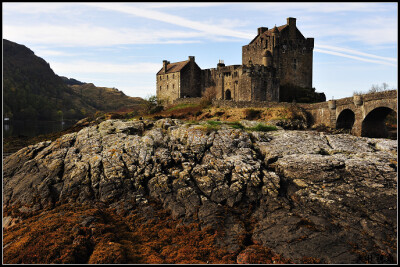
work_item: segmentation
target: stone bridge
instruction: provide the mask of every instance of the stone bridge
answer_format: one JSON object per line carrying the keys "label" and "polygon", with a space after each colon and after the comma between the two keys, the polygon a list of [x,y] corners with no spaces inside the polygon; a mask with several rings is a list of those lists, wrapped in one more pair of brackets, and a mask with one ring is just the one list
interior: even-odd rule
{"label": "stone bridge", "polygon": [[312,104],[298,104],[311,114],[313,125],[323,124],[330,127],[338,129],[338,128],[351,129],[351,133],[357,136],[376,137],[388,137],[389,134],[385,124],[386,117],[392,112],[397,112],[397,90],[393,90],[389,91],[386,91],[361,95],[318,103]]}

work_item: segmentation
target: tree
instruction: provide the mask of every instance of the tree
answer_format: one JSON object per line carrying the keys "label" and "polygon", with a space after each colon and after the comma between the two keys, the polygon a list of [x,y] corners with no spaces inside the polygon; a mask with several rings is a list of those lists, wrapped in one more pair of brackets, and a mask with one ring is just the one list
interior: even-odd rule
{"label": "tree", "polygon": [[147,114],[153,114],[162,110],[163,109],[162,102],[160,99],[158,99],[156,95],[152,95],[152,96],[147,97],[142,105],[143,105],[144,112]]}

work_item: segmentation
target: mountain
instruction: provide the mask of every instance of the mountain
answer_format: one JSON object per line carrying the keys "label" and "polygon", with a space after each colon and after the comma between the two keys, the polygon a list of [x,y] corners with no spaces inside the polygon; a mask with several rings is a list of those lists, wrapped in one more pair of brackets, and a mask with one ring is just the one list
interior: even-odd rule
{"label": "mountain", "polygon": [[70,85],[80,85],[85,84],[85,83],[72,78],[68,78],[64,76],[59,76],[63,81],[65,84]]}
{"label": "mountain", "polygon": [[[107,91],[113,91],[113,89],[95,87],[93,84],[86,84],[71,78],[57,76],[45,60],[35,55],[34,52],[25,46],[3,39],[3,113],[5,117],[22,120],[58,120],[62,118],[67,119],[79,119],[84,117],[97,111],[112,111],[127,108],[137,107],[141,103],[142,99],[129,97],[119,93],[113,94],[108,94]],[[100,104],[98,99],[92,99],[98,96],[107,96],[107,103]],[[90,92],[84,92],[87,88]]]}

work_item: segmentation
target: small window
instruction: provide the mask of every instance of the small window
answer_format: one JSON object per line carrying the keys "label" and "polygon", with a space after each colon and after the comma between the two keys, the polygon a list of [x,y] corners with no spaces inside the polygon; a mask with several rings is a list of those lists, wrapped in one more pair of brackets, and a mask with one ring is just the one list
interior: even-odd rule
{"label": "small window", "polygon": [[173,90],[174,88],[174,83],[172,86]]}
{"label": "small window", "polygon": [[159,89],[161,92],[162,87],[161,85]]}
{"label": "small window", "polygon": [[295,59],[293,59],[293,69],[296,69],[297,67],[297,60]]}
{"label": "small window", "polygon": [[167,76],[167,81],[168,79],[168,74]]}
{"label": "small window", "polygon": [[160,74],[160,80],[162,80],[162,76]]}
{"label": "small window", "polygon": [[175,78],[174,75],[174,73],[172,78],[174,79]]}
{"label": "small window", "polygon": [[168,89],[168,84],[166,87],[167,91]]}

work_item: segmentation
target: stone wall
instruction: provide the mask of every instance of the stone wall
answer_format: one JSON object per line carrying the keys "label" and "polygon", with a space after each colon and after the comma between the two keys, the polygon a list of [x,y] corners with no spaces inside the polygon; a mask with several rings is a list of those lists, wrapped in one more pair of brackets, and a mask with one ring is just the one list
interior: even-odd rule
{"label": "stone wall", "polygon": [[194,59],[192,59],[189,64],[184,67],[181,71],[181,82],[180,93],[179,97],[181,98],[188,97],[200,97],[201,95],[201,69],[195,64]]}
{"label": "stone wall", "polygon": [[181,76],[179,72],[175,72],[177,73],[161,74],[156,76],[157,80],[156,85],[157,83],[157,90],[156,90],[158,98],[163,99],[166,103],[170,103],[175,99],[179,98],[180,92],[181,81]]}
{"label": "stone wall", "polygon": [[213,106],[218,107],[240,108],[260,108],[281,107],[289,107],[294,104],[290,103],[275,102],[261,101],[243,101],[223,100],[213,100],[212,103]]}
{"label": "stone wall", "polygon": [[384,123],[383,123],[388,111],[391,110],[397,112],[397,90],[391,90],[389,91],[379,92],[350,97],[313,104],[298,104],[303,108],[311,115],[312,119],[311,125],[315,125],[322,124],[334,128],[336,128],[337,121],[342,112],[345,112],[354,114],[354,124],[351,129],[352,134],[359,136],[363,135],[363,122],[371,112],[384,108],[383,110],[374,115],[380,117],[369,126],[370,130],[364,128],[364,131],[372,132],[371,128],[385,128]]}
{"label": "stone wall", "polygon": [[[281,80],[281,85],[289,84],[293,84],[300,87],[312,88],[312,79],[313,57],[313,38],[302,39],[298,36],[296,40],[289,40],[285,36],[285,32],[283,32],[282,40],[284,39],[280,45],[279,56],[278,61],[280,66],[276,66],[279,71],[279,76]],[[302,35],[299,31],[298,35]],[[284,46],[287,49],[283,49]]]}
{"label": "stone wall", "polygon": [[175,99],[172,103],[173,105],[182,104],[201,104],[199,103],[203,100],[202,99],[201,97],[192,97],[190,98],[183,98]]}

